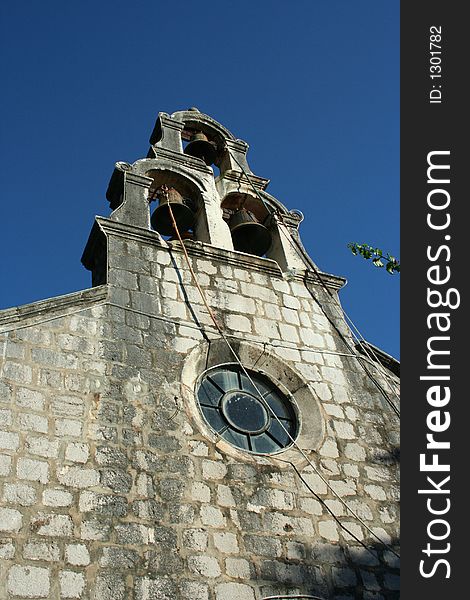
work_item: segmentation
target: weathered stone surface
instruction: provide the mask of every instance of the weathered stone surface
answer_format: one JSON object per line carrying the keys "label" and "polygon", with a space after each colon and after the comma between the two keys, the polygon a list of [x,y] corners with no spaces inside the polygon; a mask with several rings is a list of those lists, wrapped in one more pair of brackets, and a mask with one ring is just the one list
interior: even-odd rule
{"label": "weathered stone surface", "polygon": [[33,541],[26,543],[23,549],[23,555],[26,559],[42,561],[59,561],[61,557],[61,550],[59,544],[56,542],[40,542]]}
{"label": "weathered stone surface", "polygon": [[248,585],[239,583],[234,583],[230,582],[228,583],[224,583],[217,585],[215,589],[216,595],[216,600],[255,600],[255,595],[252,587]]}
{"label": "weathered stone surface", "polygon": [[14,503],[23,506],[28,506],[33,505],[36,501],[36,490],[32,487],[28,485],[19,483],[17,484],[5,483],[4,488],[3,499],[9,503]]}
{"label": "weathered stone surface", "polygon": [[78,566],[87,566],[90,562],[90,557],[89,552],[87,548],[84,544],[68,544],[65,549],[65,554],[66,562],[71,565]]}
{"label": "weathered stone surface", "polygon": [[9,508],[0,508],[0,531],[13,532],[18,532],[22,525],[22,514],[18,510]]}
{"label": "weathered stone surface", "polygon": [[[387,545],[399,540],[397,445],[399,441],[398,422],[359,363],[347,350],[342,335],[348,331],[333,301],[342,280],[323,274],[331,297],[288,239],[296,217],[277,204],[280,220],[271,226],[275,242],[265,258],[233,251],[231,236],[219,205],[234,192],[248,196],[250,205],[257,202],[231,154],[246,164],[246,144],[231,137],[217,142],[231,149],[220,162],[220,175],[215,182],[212,170],[196,158],[180,153],[181,135],[186,112],[159,117],[165,133],[151,151],[159,156],[131,164],[118,185],[126,186],[126,201],[118,206],[123,189],[117,195],[111,219],[99,217],[86,252],[99,287],[0,312],[0,326],[8,325],[0,337],[0,476],[6,478],[0,485],[0,557],[6,561],[0,591],[6,598],[78,598],[84,600],[253,600],[276,594],[308,594],[337,600],[362,596],[366,600],[396,599],[398,562],[356,519],[363,519]],[[208,428],[194,396],[205,369],[237,360],[218,333],[195,284],[179,241],[165,241],[147,225],[150,177],[176,170],[175,182],[184,179],[198,206],[198,218],[208,219],[195,227],[196,240],[184,242],[198,281],[218,321],[246,368],[259,371],[293,401],[301,423],[294,447],[269,457],[238,449]],[[357,539],[375,544],[373,553],[364,552]],[[261,191],[266,181],[254,176],[253,182]]]}
{"label": "weathered stone surface", "polygon": [[176,596],[176,586],[174,582],[168,578],[164,577],[148,578],[150,577],[140,577],[136,579],[135,590],[135,600],[173,600]]}
{"label": "weathered stone surface", "polygon": [[47,513],[39,512],[36,516],[32,517],[30,527],[33,532],[39,534],[37,535],[52,537],[71,537],[73,532],[73,523],[72,519],[69,515],[65,515],[52,513]]}
{"label": "weathered stone surface", "polygon": [[84,574],[71,571],[61,571],[59,575],[59,581],[61,597],[64,598],[80,598],[85,588],[85,578]]}
{"label": "weathered stone surface", "polygon": [[50,585],[50,576],[49,569],[39,567],[14,565],[8,570],[7,585],[7,591],[15,596],[19,596],[29,598],[45,598],[49,595]]}
{"label": "weathered stone surface", "polygon": [[126,586],[124,577],[116,574],[117,573],[106,573],[97,575],[94,593],[93,600],[126,600]]}

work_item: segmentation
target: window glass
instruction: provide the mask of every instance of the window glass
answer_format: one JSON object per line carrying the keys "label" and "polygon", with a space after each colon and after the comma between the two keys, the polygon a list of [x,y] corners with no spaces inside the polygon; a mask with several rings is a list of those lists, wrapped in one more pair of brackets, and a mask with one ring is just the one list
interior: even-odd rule
{"label": "window glass", "polygon": [[265,454],[275,453],[291,445],[297,433],[298,424],[295,412],[289,399],[270,381],[263,375],[253,372],[248,372],[249,376],[238,365],[229,365],[214,368],[205,373],[199,384],[197,395],[202,413],[209,426],[226,441],[241,449],[251,452]]}

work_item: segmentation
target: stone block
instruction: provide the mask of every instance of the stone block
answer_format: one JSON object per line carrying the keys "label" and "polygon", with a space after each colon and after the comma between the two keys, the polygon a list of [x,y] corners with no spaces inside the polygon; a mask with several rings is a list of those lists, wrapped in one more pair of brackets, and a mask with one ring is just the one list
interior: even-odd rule
{"label": "stone block", "polygon": [[334,423],[334,427],[338,438],[343,439],[355,439],[358,437],[354,429],[353,425],[347,422],[343,421],[339,421],[335,420]]}
{"label": "stone block", "polygon": [[47,489],[43,491],[42,501],[43,499],[43,504],[47,506],[60,507],[70,506],[72,504],[73,498],[72,494],[69,491],[60,489]]}
{"label": "stone block", "polygon": [[296,534],[311,537],[314,535],[314,530],[312,522],[310,519],[303,517],[293,517],[285,515],[275,512],[277,513],[267,513],[265,516],[265,529],[276,534]]}
{"label": "stone block", "polygon": [[160,482],[160,495],[163,500],[170,501],[175,501],[180,499],[183,495],[186,483],[177,479],[165,479]]}
{"label": "stone block", "polygon": [[385,490],[381,487],[377,485],[365,485],[364,490],[372,499],[377,500],[384,501],[388,498],[387,497]]}
{"label": "stone block", "polygon": [[176,589],[176,583],[167,577],[137,577],[135,585],[135,600],[173,600],[177,598]]}
{"label": "stone block", "polygon": [[278,327],[276,322],[271,320],[258,317],[254,317],[254,327],[257,334],[259,334],[263,338],[273,339],[272,338],[278,339],[279,337]]}
{"label": "stone block", "polygon": [[88,550],[86,546],[82,544],[70,544],[66,546],[65,551],[66,562],[71,565],[78,566],[87,566],[90,562],[90,556]]}
{"label": "stone block", "polygon": [[232,582],[218,584],[215,589],[216,600],[255,600],[255,594],[253,588],[250,586],[245,584]]}
{"label": "stone block", "polygon": [[47,417],[41,416],[36,414],[28,413],[20,413],[18,416],[18,420],[21,430],[33,431],[38,433],[42,433],[46,434],[48,431],[48,421]]}
{"label": "stone block", "polygon": [[111,526],[108,520],[97,518],[93,518],[87,519],[86,517],[82,517],[82,522],[80,528],[80,538],[84,540],[107,541],[110,536]]}
{"label": "stone block", "polygon": [[211,498],[211,491],[209,487],[202,482],[193,482],[190,492],[191,498],[192,500],[200,502],[210,502]]}
{"label": "stone block", "polygon": [[61,571],[59,574],[59,581],[61,598],[81,598],[86,584],[84,574],[72,571]]}
{"label": "stone block", "polygon": [[10,361],[5,361],[3,368],[3,376],[7,379],[20,384],[30,384],[32,381],[32,369],[27,365],[22,364]]}
{"label": "stone block", "polygon": [[24,598],[47,598],[50,590],[50,573],[49,569],[40,567],[13,565],[9,570],[7,580],[7,591],[14,596],[20,596]]}
{"label": "stone block", "polygon": [[123,467],[127,466],[128,461],[125,452],[118,448],[111,446],[99,446],[96,450],[95,457],[96,463],[101,466],[114,466]]}
{"label": "stone block", "polygon": [[155,543],[155,533],[154,529],[145,525],[136,523],[128,523],[116,525],[115,529],[118,541],[123,544],[144,544],[146,545]]}
{"label": "stone block", "polygon": [[283,305],[287,308],[295,310],[299,310],[301,307],[300,302],[297,297],[287,294],[283,294],[282,297]]}
{"label": "stone block", "polygon": [[363,447],[356,443],[348,443],[345,447],[344,452],[345,456],[351,460],[358,461],[356,462],[361,462],[365,461],[366,457],[366,453]]}
{"label": "stone block", "polygon": [[22,515],[19,511],[15,509],[5,508],[0,508],[0,531],[9,532],[17,532],[21,529],[22,523]]}
{"label": "stone block", "polygon": [[208,445],[204,442],[196,440],[190,440],[189,442],[189,446],[191,449],[191,455],[203,457],[208,456],[209,452],[209,450]]}
{"label": "stone block", "polygon": [[97,514],[101,514],[120,517],[127,515],[127,501],[124,497],[107,494],[98,493],[90,491],[84,491],[80,493],[79,502],[79,509],[83,512],[96,512]]}
{"label": "stone block", "polygon": [[330,480],[329,483],[332,489],[341,497],[356,495],[357,487],[355,482],[351,480],[345,480],[347,481],[339,480]]}
{"label": "stone block", "polygon": [[310,472],[312,468],[308,467],[302,474],[302,477],[311,489],[316,493],[320,495],[325,495],[328,490],[327,486],[325,482],[317,473]]}
{"label": "stone block", "polygon": [[203,478],[206,480],[213,480],[222,479],[226,476],[227,472],[227,468],[225,464],[221,462],[206,460],[202,461],[202,468]]}
{"label": "stone block", "polygon": [[304,568],[303,565],[288,563],[277,560],[266,560],[261,563],[261,575],[262,579],[293,585],[298,585],[304,583],[308,578],[308,569]]}
{"label": "stone block", "polygon": [[209,593],[208,586],[203,583],[195,581],[182,581],[179,586],[179,590],[182,600],[209,600]]}
{"label": "stone block", "polygon": [[323,509],[321,503],[317,500],[313,498],[308,497],[306,498],[300,498],[300,506],[301,510],[308,514],[319,516],[323,514]]}
{"label": "stone block", "polygon": [[[126,593],[126,588],[124,576],[120,576],[114,572],[108,573],[99,574],[96,578],[94,595],[92,596],[93,600],[127,600],[128,596]],[[144,600],[145,596],[140,599]]]}
{"label": "stone block", "polygon": [[55,434],[59,436],[80,437],[82,432],[82,424],[80,421],[69,419],[57,418],[55,421]]}
{"label": "stone block", "polygon": [[44,484],[48,483],[49,479],[49,466],[47,462],[25,458],[19,458],[17,465],[17,474],[19,478],[31,481],[37,481]]}
{"label": "stone block", "polygon": [[226,554],[235,554],[239,552],[239,548],[237,538],[235,534],[228,532],[214,532],[213,537],[215,546],[219,552]]}
{"label": "stone block", "polygon": [[355,586],[357,582],[357,578],[355,573],[353,569],[348,568],[344,568],[332,567],[332,574],[333,580],[336,586],[341,587],[346,587]]}
{"label": "stone block", "polygon": [[10,560],[14,557],[16,548],[13,542],[13,538],[0,538],[0,559],[5,560]]}
{"label": "stone block", "polygon": [[58,470],[57,474],[57,478],[60,483],[68,487],[72,487],[81,489],[98,485],[100,481],[100,474],[98,470],[80,467],[71,467],[65,466]]}
{"label": "stone block", "polygon": [[227,314],[225,321],[228,328],[234,331],[242,332],[247,333],[251,333],[252,327],[250,320],[246,317],[242,315],[234,314]]}
{"label": "stone block", "polygon": [[58,395],[51,400],[50,405],[52,415],[71,417],[79,417],[83,416],[85,409],[85,403],[83,398],[69,395]]}
{"label": "stone block", "polygon": [[192,528],[194,529],[189,529],[183,532],[183,541],[184,547],[190,549],[200,551],[205,551],[207,547],[208,543],[208,534],[205,530],[201,529],[196,529]]}
{"label": "stone block", "polygon": [[318,522],[318,527],[320,535],[327,540],[335,542],[339,541],[338,527],[336,522],[332,520],[326,520]]}
{"label": "stone block", "polygon": [[201,516],[201,520],[204,525],[210,526],[215,528],[226,527],[226,519],[223,514],[221,510],[217,507],[208,505],[202,505],[200,511]]}
{"label": "stone block", "polygon": [[0,409],[0,427],[7,427],[11,425],[12,421],[12,414],[11,410],[7,409]]}
{"label": "stone block", "polygon": [[100,479],[102,486],[110,488],[114,492],[122,493],[129,492],[132,486],[132,476],[128,473],[123,470],[119,469],[103,469],[100,475]]}
{"label": "stone block", "polygon": [[31,541],[25,543],[23,550],[23,557],[26,559],[44,561],[55,562],[60,560],[61,552],[59,544],[55,542],[41,542]]}
{"label": "stone block", "polygon": [[49,439],[45,437],[35,437],[29,436],[25,443],[25,447],[27,451],[31,454],[38,455],[47,458],[57,458],[59,451],[59,439]]}
{"label": "stone block", "polygon": [[188,566],[191,571],[203,577],[212,578],[218,578],[221,574],[221,570],[218,562],[216,558],[210,556],[198,555],[188,557]]}
{"label": "stone block", "polygon": [[56,537],[71,537],[73,533],[73,522],[70,516],[60,514],[39,512],[35,516],[31,517],[30,527],[33,532],[43,536]]}
{"label": "stone block", "polygon": [[102,555],[99,561],[100,566],[104,567],[108,567],[119,570],[136,569],[141,559],[138,553],[134,550],[118,547],[104,547],[102,550]]}
{"label": "stone block", "polygon": [[2,454],[0,454],[0,476],[7,476],[10,474],[11,470],[12,460],[11,456]]}
{"label": "stone block", "polygon": [[337,458],[339,455],[338,447],[334,439],[330,438],[327,438],[321,448],[319,452],[322,457],[333,458]]}
{"label": "stone block", "polygon": [[295,344],[299,343],[299,337],[297,327],[293,326],[294,325],[285,324],[281,322],[279,325],[280,334],[282,339],[287,342]]}
{"label": "stone block", "polygon": [[6,502],[13,503],[23,506],[32,506],[36,501],[36,490],[32,487],[28,485],[19,483],[10,483],[6,482],[4,485],[3,498]]}
{"label": "stone block", "polygon": [[89,457],[89,445],[84,443],[76,442],[72,442],[67,445],[65,455],[66,460],[73,462],[86,463]]}
{"label": "stone block", "polygon": [[0,449],[9,450],[14,451],[18,449],[19,445],[19,436],[17,433],[6,431],[0,431]]}
{"label": "stone block", "polygon": [[342,525],[344,526],[341,530],[341,534],[346,541],[349,542],[357,543],[357,539],[361,541],[365,538],[361,526],[357,522],[347,521],[342,521]]}
{"label": "stone block", "polygon": [[225,569],[228,576],[233,578],[244,579],[250,579],[251,574],[250,563],[246,559],[238,558],[227,558],[225,561]]}
{"label": "stone block", "polygon": [[286,554],[288,559],[291,560],[301,561],[306,559],[307,552],[306,551],[306,545],[301,543],[295,542],[287,542],[286,546],[287,550]]}

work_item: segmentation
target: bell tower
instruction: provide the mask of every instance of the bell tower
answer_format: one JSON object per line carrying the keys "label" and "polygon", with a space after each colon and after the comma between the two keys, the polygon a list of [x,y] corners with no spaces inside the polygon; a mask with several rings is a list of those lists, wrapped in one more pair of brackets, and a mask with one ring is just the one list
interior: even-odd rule
{"label": "bell tower", "polygon": [[[113,211],[108,219],[97,219],[82,259],[96,283],[108,285],[110,302],[123,322],[111,337],[126,340],[128,381],[145,381],[146,398],[138,412],[142,431],[129,442],[130,461],[142,454],[145,474],[153,479],[151,500],[162,507],[155,525],[171,533],[172,545],[164,553],[156,539],[155,552],[161,556],[148,584],[153,589],[155,578],[181,587],[183,579],[198,598],[235,599],[287,598],[295,594],[324,598],[397,598],[397,564],[398,560],[396,370],[390,368],[390,358],[366,344],[357,345],[348,329],[337,295],[345,280],[322,272],[304,250],[298,232],[301,216],[265,191],[270,181],[251,172],[247,158],[248,145],[210,117],[194,108],[172,114],[160,113],[152,133],[147,157],[132,164],[117,162],[106,194]],[[140,323],[139,342],[131,340],[130,323]]]}
{"label": "bell tower", "polygon": [[346,280],[321,271],[304,249],[298,231],[303,217],[266,192],[269,181],[251,172],[247,157],[248,146],[211,117],[193,109],[158,115],[146,159],[116,163],[106,194],[111,210],[109,217],[96,217],[81,261],[92,274],[92,289],[8,311],[0,319],[5,346],[2,391],[10,407],[0,439],[1,456],[0,535],[5,565],[0,572],[0,598],[79,598],[94,600],[257,600],[297,598],[390,600],[398,598],[398,364],[394,359],[351,334],[337,294]]}

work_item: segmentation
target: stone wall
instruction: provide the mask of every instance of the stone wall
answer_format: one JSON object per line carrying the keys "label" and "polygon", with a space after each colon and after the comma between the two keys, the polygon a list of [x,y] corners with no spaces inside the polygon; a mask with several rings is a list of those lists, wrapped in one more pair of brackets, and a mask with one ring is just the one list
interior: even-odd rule
{"label": "stone wall", "polygon": [[[342,600],[357,598],[376,600],[398,598],[398,526],[398,421],[376,382],[396,401],[377,364],[351,356],[345,324],[334,305],[336,292],[330,280],[331,296],[313,279],[307,288],[301,278],[284,279],[275,262],[200,244],[187,244],[193,267],[219,322],[249,366],[261,367],[288,387],[302,380],[297,392],[304,431],[300,445],[308,460],[294,448],[269,458],[245,453],[216,438],[196,410],[192,384],[206,364],[229,361],[178,244],[165,244],[156,233],[99,220],[107,239],[108,284],[91,290],[0,313],[0,376],[0,598],[74,598],[104,600],[190,599],[195,600],[257,600],[273,594],[300,593]],[[338,495],[355,514],[348,512]]]}

